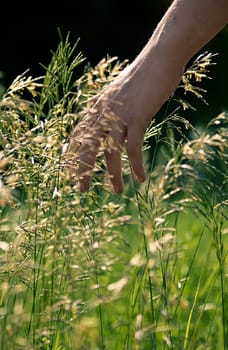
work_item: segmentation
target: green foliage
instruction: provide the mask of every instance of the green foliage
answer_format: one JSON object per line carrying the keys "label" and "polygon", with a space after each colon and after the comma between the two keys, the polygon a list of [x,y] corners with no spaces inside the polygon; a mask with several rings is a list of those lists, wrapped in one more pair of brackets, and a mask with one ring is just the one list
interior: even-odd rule
{"label": "green foliage", "polygon": [[[3,95],[0,102],[0,340],[0,350],[27,349],[63,350],[130,349],[226,349],[228,333],[227,248],[227,129],[228,115],[224,112],[210,122],[207,129],[202,132],[196,130],[175,111],[166,114],[159,125],[152,122],[145,135],[145,155],[152,152],[152,158],[148,163],[148,180],[141,186],[134,183],[126,155],[122,155],[125,180],[125,193],[120,197],[111,194],[109,182],[104,171],[105,166],[101,155],[98,160],[99,173],[94,177],[89,193],[83,194],[65,177],[64,152],[72,128],[85,114],[89,107],[88,100],[95,95],[108,83],[114,79],[127,63],[111,57],[104,58],[94,67],[86,64],[83,75],[76,77],[77,69],[85,61],[81,53],[76,53],[77,43],[71,48],[68,36],[61,41],[42,77],[33,78],[26,72],[16,78]],[[205,77],[213,55],[204,53],[185,74],[181,86],[187,91],[202,93],[191,81],[193,75],[197,81]],[[155,140],[154,152],[150,148],[151,137]],[[180,133],[181,140],[175,139],[174,132]]]}

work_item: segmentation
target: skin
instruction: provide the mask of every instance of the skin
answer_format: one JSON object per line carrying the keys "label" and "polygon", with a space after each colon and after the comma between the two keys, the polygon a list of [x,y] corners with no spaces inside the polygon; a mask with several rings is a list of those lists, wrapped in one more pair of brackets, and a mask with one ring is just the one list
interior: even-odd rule
{"label": "skin", "polygon": [[97,155],[102,145],[105,156],[109,176],[115,193],[122,193],[123,187],[121,164],[121,155],[124,147],[126,147],[130,163],[137,181],[141,182],[145,181],[146,177],[143,161],[142,147],[145,131],[151,120],[175,90],[182,76],[185,66],[192,56],[196,53],[220,31],[224,28],[228,21],[228,0],[174,0],[172,4],[158,24],[149,41],[132,63],[125,68],[92,102],[92,108],[86,118],[74,128],[67,151],[68,167],[70,177],[75,177],[79,184],[79,190],[83,192],[88,191]]}

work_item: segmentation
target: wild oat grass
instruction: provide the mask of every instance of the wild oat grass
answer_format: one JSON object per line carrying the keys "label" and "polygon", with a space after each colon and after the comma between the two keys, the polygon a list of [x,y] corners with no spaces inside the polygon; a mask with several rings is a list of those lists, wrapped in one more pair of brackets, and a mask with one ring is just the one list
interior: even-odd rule
{"label": "wild oat grass", "polygon": [[[146,133],[144,147],[148,171],[148,181],[140,186],[134,182],[126,155],[123,154],[125,192],[120,196],[112,195],[102,155],[98,157],[97,170],[88,193],[78,193],[77,186],[69,182],[65,175],[63,154],[73,127],[87,112],[89,99],[95,95],[121,71],[128,61],[120,62],[114,57],[106,57],[94,67],[84,63],[84,73],[78,77],[77,72],[85,60],[81,53],[76,53],[77,43],[71,47],[68,35],[65,40],[61,39],[48,67],[44,67],[44,76],[32,78],[28,71],[17,77],[3,95],[0,102],[0,288],[0,349],[88,350],[107,349],[129,350],[164,349],[196,350],[203,349],[227,349],[228,328],[227,243],[227,128],[228,116],[225,111],[211,121],[206,129],[200,132],[181,116],[182,108],[192,108],[187,101],[178,100],[178,108],[170,109],[176,95],[168,102],[166,112],[162,121],[158,123],[152,122]],[[205,101],[204,93],[197,84],[207,76],[214,55],[206,53],[197,58],[193,64],[184,74],[179,88],[192,93]],[[155,143],[151,149],[151,139]]]}

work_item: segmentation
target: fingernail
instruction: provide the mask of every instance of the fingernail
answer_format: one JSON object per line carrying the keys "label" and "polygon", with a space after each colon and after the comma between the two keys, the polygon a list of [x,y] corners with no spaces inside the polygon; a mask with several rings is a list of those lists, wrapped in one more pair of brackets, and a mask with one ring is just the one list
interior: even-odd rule
{"label": "fingernail", "polygon": [[79,186],[79,190],[80,192],[84,192],[88,191],[89,187],[90,186],[86,183],[82,182],[80,182]]}
{"label": "fingernail", "polygon": [[113,186],[113,189],[115,194],[119,194],[122,193],[123,189],[122,187],[117,186]]}
{"label": "fingernail", "polygon": [[138,178],[139,183],[140,182],[144,182],[146,180],[146,176],[144,175],[145,176],[140,175]]}

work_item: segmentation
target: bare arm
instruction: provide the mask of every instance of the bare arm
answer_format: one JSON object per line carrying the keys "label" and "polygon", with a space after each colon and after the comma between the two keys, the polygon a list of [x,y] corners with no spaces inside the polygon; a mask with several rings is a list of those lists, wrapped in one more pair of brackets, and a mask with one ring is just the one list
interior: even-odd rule
{"label": "bare arm", "polygon": [[[111,138],[113,147],[108,147],[105,151],[106,163],[114,191],[119,194],[123,189],[121,166],[121,155],[126,140],[128,155],[136,178],[142,182],[146,178],[143,163],[142,147],[145,131],[150,121],[173,92],[177,86],[179,82],[186,64],[191,57],[218,33],[228,22],[228,0],[175,0],[162,18],[147,44],[131,64],[122,71],[119,75],[100,95],[95,104],[96,112],[87,117],[87,121],[74,129],[68,149],[68,154],[71,160],[71,174],[78,177],[81,191],[87,191],[101,140]],[[77,162],[77,172],[74,166]],[[88,125],[90,131],[88,135]]]}

